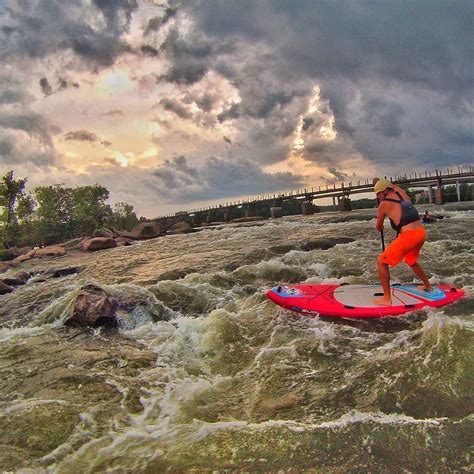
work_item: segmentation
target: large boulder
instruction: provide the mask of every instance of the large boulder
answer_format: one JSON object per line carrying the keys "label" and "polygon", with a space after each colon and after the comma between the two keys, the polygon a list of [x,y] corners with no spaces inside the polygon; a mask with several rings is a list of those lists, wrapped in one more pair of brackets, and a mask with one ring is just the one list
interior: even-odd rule
{"label": "large boulder", "polygon": [[26,283],[30,277],[30,273],[22,271],[24,272],[19,272],[11,276],[6,277],[1,279],[0,281],[9,286],[17,286],[22,285]]}
{"label": "large boulder", "polygon": [[31,253],[31,255],[28,251],[28,254],[21,255],[13,259],[14,264],[18,264],[31,259],[34,253]]}
{"label": "large boulder", "polygon": [[68,325],[76,325],[97,327],[103,325],[114,326],[118,323],[115,317],[116,310],[116,306],[109,298],[106,292],[98,286],[93,284],[89,284],[82,287],[74,302],[69,317],[64,323]]}
{"label": "large boulder", "polygon": [[176,234],[180,234],[192,232],[192,226],[188,223],[184,221],[183,221],[176,223],[169,227],[167,231],[167,234],[171,234],[172,235]]}
{"label": "large boulder", "polygon": [[86,240],[84,237],[78,237],[80,238],[75,238],[60,244],[57,245],[64,248],[67,250],[79,250],[83,241]]}
{"label": "large boulder", "polygon": [[148,239],[157,237],[161,235],[162,231],[160,224],[154,221],[146,221],[148,222],[143,222],[137,225],[131,232],[133,238],[141,240],[142,239]]}
{"label": "large boulder", "polygon": [[13,292],[14,290],[13,288],[5,283],[1,280],[0,281],[0,295],[2,295]]}
{"label": "large boulder", "polygon": [[95,237],[97,238],[92,238],[84,241],[82,245],[82,250],[87,251],[95,251],[118,247],[117,246],[117,242],[112,238],[104,237]]}
{"label": "large boulder", "polygon": [[65,248],[58,246],[50,246],[42,248],[35,249],[27,253],[26,255],[35,258],[57,257],[64,256],[66,252]]}

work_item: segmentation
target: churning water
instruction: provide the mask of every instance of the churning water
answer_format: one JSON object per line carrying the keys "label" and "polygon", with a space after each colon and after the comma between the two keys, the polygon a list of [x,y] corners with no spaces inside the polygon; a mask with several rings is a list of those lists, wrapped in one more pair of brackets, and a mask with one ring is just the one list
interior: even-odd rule
{"label": "churning water", "polygon": [[[0,297],[0,383],[1,415],[0,448],[2,469],[38,472],[153,472],[190,470],[356,472],[362,471],[426,472],[474,469],[470,452],[473,428],[474,211],[449,209],[445,219],[427,227],[428,241],[423,249],[421,263],[433,280],[465,288],[468,296],[450,307],[415,312],[401,317],[366,321],[324,320],[295,315],[278,307],[266,299],[263,291],[278,283],[301,282],[377,283],[375,260],[380,248],[373,211],[325,214],[268,221],[252,225],[232,225],[190,234],[156,239],[95,254],[72,254],[55,261],[36,261],[24,264],[27,270],[72,264],[84,267],[80,274],[46,281],[34,278],[11,294]],[[120,330],[70,328],[62,326],[71,302],[83,283],[97,283],[117,302]],[[304,251],[306,241],[317,239],[333,240],[345,236],[356,240],[330,248]],[[411,271],[401,266],[391,273],[393,280],[412,281]]]}

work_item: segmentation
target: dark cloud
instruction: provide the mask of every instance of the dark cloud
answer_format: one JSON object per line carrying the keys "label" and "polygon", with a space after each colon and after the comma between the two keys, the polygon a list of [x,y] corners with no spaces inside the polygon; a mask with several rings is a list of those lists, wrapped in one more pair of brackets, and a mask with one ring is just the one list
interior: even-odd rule
{"label": "dark cloud", "polygon": [[184,119],[189,119],[192,117],[192,113],[184,106],[176,100],[168,98],[163,98],[160,102],[164,109],[172,112],[178,116]]}
{"label": "dark cloud", "polygon": [[206,36],[193,31],[185,35],[181,34],[176,28],[173,28],[161,46],[162,51],[169,62],[169,69],[166,74],[162,75],[161,79],[174,83],[185,85],[190,85],[202,79],[212,64],[213,52],[213,46],[210,40]]}
{"label": "dark cloud", "polygon": [[175,6],[166,8],[162,17],[155,17],[150,19],[144,31],[144,36],[148,35],[153,31],[157,31],[164,25],[172,18],[176,16],[178,10]]}
{"label": "dark cloud", "polygon": [[143,54],[153,57],[158,56],[159,53],[157,49],[149,45],[142,45],[140,49]]}
{"label": "dark cloud", "polygon": [[[90,63],[94,63],[98,66],[107,66],[112,65],[119,55],[130,50],[128,44],[121,38],[122,34],[128,31],[132,13],[137,6],[137,2],[130,0],[95,0],[91,3],[81,0],[72,0],[65,2],[58,0],[41,0],[34,2],[27,2],[20,0],[11,0],[8,8],[1,19],[7,23],[8,31],[3,38],[3,46],[0,58],[28,57],[42,59],[69,49],[75,52],[77,56]],[[91,21],[99,15],[103,17],[103,22]]]}
{"label": "dark cloud", "polygon": [[85,130],[81,130],[77,131],[69,132],[63,137],[67,141],[82,141],[95,143],[100,141],[100,139],[95,133]]}
{"label": "dark cloud", "polygon": [[239,109],[239,104],[233,103],[229,109],[225,110],[219,114],[218,114],[217,118],[219,122],[223,122],[228,120],[235,119],[239,118],[240,114]]}
{"label": "dark cloud", "polygon": [[[214,2],[210,5],[190,1],[182,6],[193,18],[196,30],[204,33],[213,42],[215,52],[223,44],[232,40],[245,55],[231,52],[216,57],[211,67],[238,87],[241,99],[240,112],[234,125],[246,139],[264,136],[285,137],[284,126],[279,134],[270,132],[282,110],[286,118],[287,130],[291,129],[293,104],[304,96],[308,97],[313,86],[319,83],[322,97],[334,115],[337,137],[333,145],[319,144],[310,138],[306,150],[324,148],[324,161],[331,159],[342,167],[347,153],[360,153],[377,166],[411,166],[414,160],[425,160],[426,151],[430,149],[432,166],[449,163],[453,159],[467,161],[472,156],[471,138],[474,132],[464,124],[473,122],[474,95],[472,78],[474,74],[474,50],[472,40],[472,22],[474,18],[474,3],[466,0],[447,2],[439,0],[421,0],[411,4],[409,9],[403,0],[388,2],[318,2],[303,0],[297,2],[262,0],[258,2]],[[251,138],[246,122],[248,116],[264,118],[264,125]],[[469,104],[469,111],[463,122],[457,118],[461,104]],[[304,121],[303,132],[310,132],[316,125]],[[464,131],[457,133],[449,123],[455,123]],[[217,119],[223,122],[228,116],[223,112]],[[384,98],[384,104],[373,100],[378,96]],[[433,125],[432,130],[426,126],[427,121]]]}
{"label": "dark cloud", "polygon": [[153,172],[153,179],[147,183],[159,194],[171,202],[184,203],[202,200],[235,197],[243,195],[252,195],[271,192],[277,192],[302,185],[302,177],[288,173],[266,173],[256,163],[249,160],[231,161],[213,157],[207,159],[202,166],[196,167],[190,166],[184,156],[179,157],[168,161],[162,166]]}
{"label": "dark cloud", "polygon": [[41,88],[45,96],[48,96],[52,94],[53,92],[52,88],[47,79],[45,78],[41,78],[39,82]]}

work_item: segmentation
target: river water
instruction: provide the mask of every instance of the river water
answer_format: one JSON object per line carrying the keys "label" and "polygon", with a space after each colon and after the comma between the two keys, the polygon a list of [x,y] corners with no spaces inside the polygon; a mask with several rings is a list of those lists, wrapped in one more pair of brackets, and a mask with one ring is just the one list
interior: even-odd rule
{"label": "river water", "polygon": [[[474,469],[471,453],[473,418],[474,211],[449,207],[439,210],[448,217],[427,227],[428,237],[420,262],[434,281],[464,287],[468,296],[449,307],[415,312],[401,317],[362,321],[326,320],[295,315],[276,306],[264,297],[265,290],[279,283],[297,282],[377,283],[375,261],[380,245],[372,210],[294,217],[207,229],[198,233],[154,239],[132,246],[89,254],[69,254],[65,258],[25,262],[20,269],[34,270],[71,265],[83,266],[80,274],[43,281],[38,276],[11,294],[0,297],[0,398],[1,402],[0,465],[5,471],[78,473],[93,472],[231,471],[394,472],[449,472]],[[95,283],[104,288],[119,306],[120,329],[80,329],[63,326],[71,302],[83,283]],[[327,249],[301,250],[308,240],[344,237],[356,240]],[[408,282],[414,278],[402,264],[392,272],[393,280]]]}

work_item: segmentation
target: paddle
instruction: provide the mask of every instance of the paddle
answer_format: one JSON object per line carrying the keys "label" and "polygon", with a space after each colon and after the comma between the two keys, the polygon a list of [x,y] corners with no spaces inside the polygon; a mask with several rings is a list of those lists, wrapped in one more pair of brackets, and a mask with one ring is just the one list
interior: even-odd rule
{"label": "paddle", "polygon": [[[385,251],[384,233],[383,228],[382,227],[381,233],[381,237],[382,251]],[[380,205],[380,201],[377,195],[377,202],[378,206]]]}

